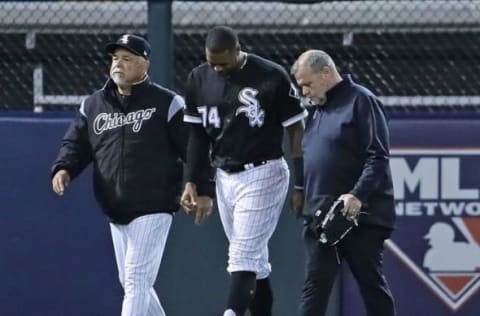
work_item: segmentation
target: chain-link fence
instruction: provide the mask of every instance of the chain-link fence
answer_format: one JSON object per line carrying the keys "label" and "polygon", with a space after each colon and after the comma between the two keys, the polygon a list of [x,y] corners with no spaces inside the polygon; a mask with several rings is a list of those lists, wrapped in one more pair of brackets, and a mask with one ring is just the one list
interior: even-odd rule
{"label": "chain-link fence", "polygon": [[[302,51],[312,48],[322,49],[330,53],[342,71],[352,73],[356,81],[368,87],[381,97],[390,110],[408,111],[437,110],[459,111],[480,109],[480,93],[478,87],[480,80],[480,1],[453,1],[326,1],[314,3],[296,3],[301,1],[277,2],[250,2],[174,1],[172,5],[172,25],[175,47],[175,88],[181,93],[188,71],[204,59],[203,43],[205,32],[209,27],[220,24],[232,26],[238,31],[243,49],[276,61],[288,68]],[[116,1],[104,2],[53,1],[49,2],[0,2],[0,109],[17,110],[31,110],[35,107],[45,109],[70,109],[85,95],[101,87],[106,78],[109,60],[103,49],[105,43],[127,31],[148,36],[148,5],[146,1]]]}

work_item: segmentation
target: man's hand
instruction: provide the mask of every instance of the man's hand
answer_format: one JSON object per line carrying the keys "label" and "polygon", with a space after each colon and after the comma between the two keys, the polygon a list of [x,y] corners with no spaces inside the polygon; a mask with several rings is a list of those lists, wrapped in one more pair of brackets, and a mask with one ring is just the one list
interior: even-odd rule
{"label": "man's hand", "polygon": [[60,196],[61,196],[65,193],[64,192],[70,183],[71,179],[71,178],[67,171],[63,169],[62,169],[58,171],[57,171],[52,180],[52,188],[55,193]]}
{"label": "man's hand", "polygon": [[183,193],[180,200],[181,205],[189,215],[194,215],[195,224],[199,224],[203,222],[212,212],[213,202],[211,198],[207,196],[198,196],[197,194],[196,185],[190,182],[187,182]]}
{"label": "man's hand", "polygon": [[185,188],[180,199],[180,203],[187,213],[188,214],[194,210],[196,206],[197,200],[197,196],[196,185],[190,182],[185,183]]}
{"label": "man's hand", "polygon": [[347,219],[352,220],[358,217],[358,214],[359,216],[362,205],[362,203],[358,198],[351,194],[342,194],[338,199],[338,200],[342,200],[344,203],[344,208],[342,212],[344,216],[346,216]]}
{"label": "man's hand", "polygon": [[292,193],[291,201],[292,203],[292,209],[291,213],[294,215],[298,218],[302,215],[302,213],[304,206],[304,197],[303,190],[300,190],[294,189]]}
{"label": "man's hand", "polygon": [[194,220],[195,224],[200,224],[206,220],[212,213],[213,202],[211,198],[208,196],[198,196],[197,199],[197,203],[196,208],[194,212],[195,214],[195,218]]}

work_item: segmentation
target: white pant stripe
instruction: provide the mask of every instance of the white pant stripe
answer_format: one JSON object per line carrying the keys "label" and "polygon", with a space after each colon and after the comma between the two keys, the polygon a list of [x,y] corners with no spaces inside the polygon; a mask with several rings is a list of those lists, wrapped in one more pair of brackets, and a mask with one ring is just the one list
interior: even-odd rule
{"label": "white pant stripe", "polygon": [[165,313],[161,305],[153,286],[158,273],[169,230],[172,222],[172,215],[164,213],[141,216],[137,218],[127,225],[110,224],[111,231],[120,281],[124,289],[124,298],[122,308],[122,316],[165,316]]}

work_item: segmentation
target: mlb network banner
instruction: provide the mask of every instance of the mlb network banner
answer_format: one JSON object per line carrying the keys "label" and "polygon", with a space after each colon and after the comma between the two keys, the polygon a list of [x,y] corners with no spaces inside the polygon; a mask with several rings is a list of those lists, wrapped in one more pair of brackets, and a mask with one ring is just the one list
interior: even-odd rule
{"label": "mlb network banner", "polygon": [[[397,228],[392,237],[386,244],[385,265],[386,274],[395,297],[399,316],[416,316],[429,315],[442,316],[451,315],[480,316],[480,116],[468,118],[423,118],[394,120],[390,121],[391,133],[391,166],[396,202]],[[364,306],[357,295],[358,290],[351,277],[347,277],[344,286],[345,301],[349,307],[344,308],[344,316],[358,316]],[[349,298],[353,300],[354,304],[348,304]]]}

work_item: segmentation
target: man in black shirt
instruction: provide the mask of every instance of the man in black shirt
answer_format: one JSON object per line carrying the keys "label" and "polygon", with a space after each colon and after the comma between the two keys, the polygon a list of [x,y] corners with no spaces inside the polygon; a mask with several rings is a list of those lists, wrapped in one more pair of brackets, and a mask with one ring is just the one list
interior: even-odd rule
{"label": "man in black shirt", "polygon": [[351,220],[359,217],[359,226],[355,228],[335,247],[320,243],[308,224],[303,232],[307,256],[306,275],[300,308],[300,316],[319,316],[325,314],[329,296],[339,267],[338,257],[345,259],[358,283],[369,316],[393,316],[395,312],[393,299],[383,273],[383,244],[385,239],[389,237],[394,226],[395,216],[393,198],[393,189],[389,163],[389,135],[387,123],[382,104],[369,90],[353,82],[349,75],[340,76],[331,57],[322,51],[312,50],[302,54],[292,67],[292,73],[311,107],[308,116],[302,145],[303,149],[305,178],[305,200],[307,205],[320,196],[329,195],[344,201],[344,215]]}
{"label": "man in black shirt", "polygon": [[66,132],[57,158],[52,167],[52,189],[61,197],[71,181],[92,162],[93,168],[95,196],[109,220],[120,281],[124,289],[122,316],[145,316],[149,315],[164,316],[165,313],[153,287],[159,268],[166,241],[172,221],[172,214],[179,208],[178,199],[182,182],[182,164],[180,159],[185,161],[188,132],[187,126],[183,121],[183,99],[175,93],[153,83],[147,73],[149,67],[150,45],[141,37],[126,33],[115,42],[108,44],[106,48],[112,57],[109,79],[101,90],[96,91],[82,102],[77,116]]}
{"label": "man in black shirt", "polygon": [[[206,40],[206,56],[207,62],[193,69],[189,76],[186,89],[186,107],[184,120],[192,124],[187,157],[187,181],[181,202],[186,210],[195,214],[197,221],[202,220],[211,213],[211,192],[205,189],[210,161],[216,169],[216,194],[220,217],[229,243],[227,271],[232,274],[225,316],[243,315],[249,309],[252,316],[270,316],[273,298],[268,277],[272,269],[268,261],[268,242],[274,231],[286,197],[289,180],[289,171],[282,152],[283,129],[287,128],[290,136],[291,154],[297,165],[303,166],[300,143],[303,133],[303,119],[307,114],[300,104],[295,88],[292,84],[286,71],[278,64],[240,50],[238,39],[234,31],[227,27],[215,27],[209,31]],[[299,175],[294,178],[303,186],[303,170],[298,169]]]}

